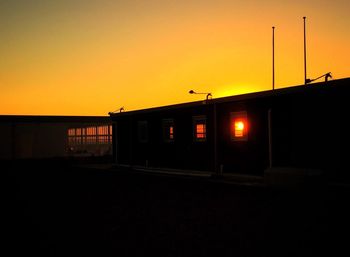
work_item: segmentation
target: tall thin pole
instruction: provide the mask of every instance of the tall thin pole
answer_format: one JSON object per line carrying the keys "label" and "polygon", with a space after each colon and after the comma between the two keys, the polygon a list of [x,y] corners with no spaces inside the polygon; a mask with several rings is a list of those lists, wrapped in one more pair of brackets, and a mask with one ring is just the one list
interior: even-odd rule
{"label": "tall thin pole", "polygon": [[305,16],[303,17],[304,23],[304,82],[306,86],[307,83],[307,74],[306,59],[306,18]]}
{"label": "tall thin pole", "polygon": [[274,91],[275,85],[275,70],[274,55],[275,55],[274,52],[274,32],[275,28],[273,25],[272,30],[272,88]]}

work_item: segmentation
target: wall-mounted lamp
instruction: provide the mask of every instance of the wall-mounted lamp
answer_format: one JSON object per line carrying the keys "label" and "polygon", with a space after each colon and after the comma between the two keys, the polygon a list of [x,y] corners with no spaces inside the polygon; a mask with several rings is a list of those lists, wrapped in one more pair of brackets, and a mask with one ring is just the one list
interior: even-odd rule
{"label": "wall-mounted lamp", "polygon": [[329,78],[331,79],[332,77],[331,72],[329,72],[325,74],[314,79],[307,79],[305,80],[305,84],[307,84],[319,79],[323,77],[325,77],[325,82],[327,82]]}
{"label": "wall-mounted lamp", "polygon": [[206,96],[206,100],[210,99],[209,98],[209,97],[212,98],[212,94],[210,93],[202,93],[196,92],[193,90],[191,90],[190,89],[189,94],[205,94]]}
{"label": "wall-mounted lamp", "polygon": [[112,112],[108,112],[109,115],[114,114],[118,112],[123,112],[124,111],[124,107],[122,107]]}

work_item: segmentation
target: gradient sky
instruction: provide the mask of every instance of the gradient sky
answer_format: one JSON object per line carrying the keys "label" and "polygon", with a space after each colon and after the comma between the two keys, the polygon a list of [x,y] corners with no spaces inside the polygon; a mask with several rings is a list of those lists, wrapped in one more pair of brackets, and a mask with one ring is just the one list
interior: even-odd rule
{"label": "gradient sky", "polygon": [[203,99],[202,95],[188,95],[190,89],[200,92],[210,92],[217,97],[272,89],[272,26],[275,26],[275,56],[276,88],[302,84],[304,79],[303,54],[303,16],[307,17],[308,78],[315,78],[331,71],[334,78],[350,77],[350,0],[344,0],[291,0],[257,0],[231,1],[217,0],[213,1],[181,0],[176,1],[160,0],[134,1],[79,0],[0,0],[0,114],[47,115],[104,115],[123,106],[126,111],[198,100]]}

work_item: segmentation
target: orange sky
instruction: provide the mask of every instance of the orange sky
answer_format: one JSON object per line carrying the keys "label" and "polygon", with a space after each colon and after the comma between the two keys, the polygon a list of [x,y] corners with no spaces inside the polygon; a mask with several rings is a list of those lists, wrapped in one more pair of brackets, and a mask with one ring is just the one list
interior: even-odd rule
{"label": "orange sky", "polygon": [[125,111],[198,100],[204,96],[187,94],[190,89],[200,92],[210,92],[216,97],[270,89],[272,84],[272,26],[275,26],[275,66],[276,88],[302,84],[304,79],[303,54],[303,15],[307,17],[308,78],[314,78],[331,71],[334,78],[350,77],[350,0],[316,1],[301,0],[273,1],[246,0],[242,2],[217,0],[185,1],[161,1],[63,0],[59,1],[37,0],[0,0],[0,114],[65,115],[104,115],[123,106]]}

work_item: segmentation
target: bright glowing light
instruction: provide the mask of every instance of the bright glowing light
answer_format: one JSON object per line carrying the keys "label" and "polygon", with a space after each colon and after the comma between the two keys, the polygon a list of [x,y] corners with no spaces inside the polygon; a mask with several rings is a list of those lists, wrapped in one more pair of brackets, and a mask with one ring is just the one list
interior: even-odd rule
{"label": "bright glowing light", "polygon": [[245,111],[240,111],[236,112],[232,112],[231,115],[231,140],[236,141],[247,141],[248,139],[248,119],[247,112]]}
{"label": "bright glowing light", "polygon": [[234,128],[235,126],[235,130],[234,133],[235,137],[243,137],[244,135],[244,127],[245,129],[244,122],[242,121],[235,121]]}
{"label": "bright glowing light", "polygon": [[249,84],[241,82],[235,85],[228,85],[218,86],[218,88],[215,93],[215,97],[222,97],[238,95],[254,92],[262,91],[265,89],[264,88],[257,86],[252,83],[253,84]]}
{"label": "bright glowing light", "polygon": [[235,126],[236,130],[240,130],[243,131],[244,129],[244,123],[241,121],[239,121],[235,123]]}

